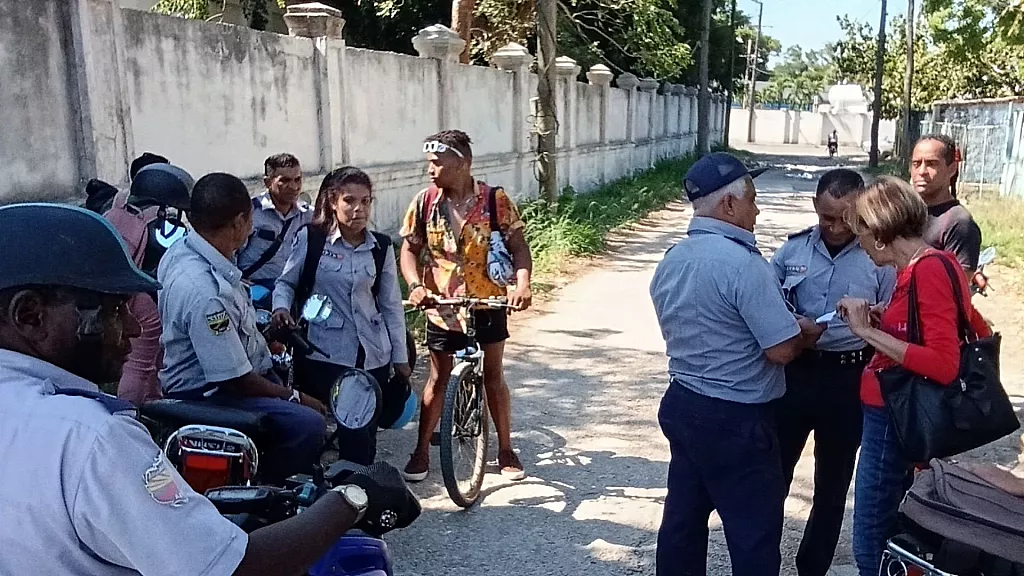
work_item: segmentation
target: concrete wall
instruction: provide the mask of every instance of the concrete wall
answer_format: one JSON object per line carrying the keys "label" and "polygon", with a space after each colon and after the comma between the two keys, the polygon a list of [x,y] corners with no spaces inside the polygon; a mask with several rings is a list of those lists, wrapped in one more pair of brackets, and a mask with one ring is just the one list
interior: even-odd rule
{"label": "concrete wall", "polygon": [[[828,136],[833,130],[837,131],[841,146],[862,148],[864,142],[870,141],[871,115],[860,113],[842,113],[838,114],[787,110],[768,110],[756,109],[754,113],[754,141],[763,144],[796,144],[822,146],[826,144]],[[733,108],[731,112],[730,127],[730,142],[747,142],[748,114],[747,109]],[[895,137],[895,121],[883,120],[879,127],[880,141],[891,140]]]}
{"label": "concrete wall", "polygon": [[81,179],[78,154],[81,121],[72,103],[77,101],[76,87],[72,73],[74,62],[68,62],[69,46],[72,40],[64,25],[67,9],[65,0],[35,0],[31,2],[0,2],[0,108],[4,116],[0,133],[0,182],[3,186],[2,199],[7,202],[38,198],[68,198]]}
{"label": "concrete wall", "polygon": [[[29,199],[82,201],[84,181],[96,177],[124,188],[130,161],[146,150],[164,155],[198,177],[214,170],[237,174],[258,192],[264,158],[285,150],[301,158],[307,191],[314,195],[325,172],[349,163],[364,168],[376,182],[375,223],[381,230],[394,231],[411,197],[426,184],[421,139],[441,129],[460,128],[473,137],[475,176],[507,188],[515,198],[535,197],[539,190],[535,176],[536,136],[531,134],[537,79],[524,64],[505,70],[460,65],[446,60],[348,48],[341,39],[286,36],[224,24],[190,21],[122,7],[117,0],[38,0],[26,3],[0,2],[0,77],[18,80],[0,83],[0,107],[7,115],[0,139],[0,203]],[[583,192],[692,149],[696,127],[694,91],[671,85],[644,91],[577,82],[577,71],[562,65],[557,83],[559,184]],[[722,99],[713,98],[712,142],[721,141]]]}

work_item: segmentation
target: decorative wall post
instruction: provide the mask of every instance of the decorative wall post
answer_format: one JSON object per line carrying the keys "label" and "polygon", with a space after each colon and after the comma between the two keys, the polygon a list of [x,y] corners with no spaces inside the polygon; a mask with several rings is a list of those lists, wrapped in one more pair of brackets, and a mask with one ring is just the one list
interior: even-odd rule
{"label": "decorative wall post", "polygon": [[655,152],[654,148],[655,132],[654,128],[657,123],[656,113],[658,82],[652,78],[645,78],[640,81],[638,88],[648,99],[648,120],[646,128],[646,152],[643,156],[644,162],[644,168],[652,166],[654,162]]}
{"label": "decorative wall post", "polygon": [[513,150],[516,155],[516,193],[526,195],[531,192],[525,187],[526,183],[533,183],[531,163],[532,153],[531,131],[527,128],[527,120],[532,114],[530,107],[530,98],[529,67],[534,58],[526,48],[516,43],[510,43],[493,54],[490,61],[499,69],[514,73],[513,80]]}
{"label": "decorative wall post", "polygon": [[590,84],[601,88],[601,107],[599,128],[600,142],[603,146],[609,141],[607,128],[611,83],[615,76],[608,67],[602,64],[595,64],[587,73],[587,77]]}
{"label": "decorative wall post", "polygon": [[559,158],[565,159],[558,173],[565,175],[566,183],[571,187],[575,181],[573,167],[573,162],[578,139],[576,128],[576,120],[578,104],[576,79],[582,69],[575,60],[567,56],[562,56],[555,59],[555,67],[563,97],[562,101],[560,118],[558,123],[562,150],[559,151]]}
{"label": "decorative wall post", "polygon": [[322,171],[327,172],[336,167],[347,164],[349,157],[346,115],[346,85],[344,81],[346,48],[342,35],[345,22],[341,11],[320,3],[307,3],[290,5],[284,17],[290,35],[312,38],[314,42],[314,63],[317,68],[316,94],[318,103],[320,126],[320,162]]}
{"label": "decorative wall post", "polygon": [[630,157],[629,168],[629,172],[632,173],[634,166],[633,157],[636,145],[636,111],[638,94],[637,89],[640,81],[636,76],[630,73],[623,73],[617,77],[616,81],[617,87],[628,91],[627,109],[626,140],[628,142]]}
{"label": "decorative wall post", "polygon": [[681,155],[686,153],[685,141],[684,137],[688,129],[689,117],[689,111],[686,105],[685,86],[680,84],[672,84],[672,92],[676,100],[675,103],[677,110],[676,124],[673,128],[673,132],[675,140],[675,147],[677,154]]}
{"label": "decorative wall post", "polygon": [[466,43],[456,32],[441,24],[435,24],[421,30],[412,41],[414,48],[420,57],[438,60],[439,103],[438,116],[438,123],[442,130],[449,128],[452,120],[450,95],[453,89],[451,79],[453,67],[458,65],[459,58],[464,48]]}

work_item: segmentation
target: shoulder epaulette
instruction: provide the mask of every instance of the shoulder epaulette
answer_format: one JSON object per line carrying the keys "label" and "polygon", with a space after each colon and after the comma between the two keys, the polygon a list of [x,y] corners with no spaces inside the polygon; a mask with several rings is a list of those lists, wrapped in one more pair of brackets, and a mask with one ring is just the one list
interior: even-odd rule
{"label": "shoulder epaulette", "polygon": [[814,226],[810,226],[810,227],[788,235],[788,239],[792,239],[808,234],[814,230]]}
{"label": "shoulder epaulette", "polygon": [[69,396],[75,396],[87,398],[97,401],[101,405],[111,414],[120,414],[127,413],[133,417],[137,417],[138,411],[134,404],[105,393],[73,388],[55,388],[54,394]]}

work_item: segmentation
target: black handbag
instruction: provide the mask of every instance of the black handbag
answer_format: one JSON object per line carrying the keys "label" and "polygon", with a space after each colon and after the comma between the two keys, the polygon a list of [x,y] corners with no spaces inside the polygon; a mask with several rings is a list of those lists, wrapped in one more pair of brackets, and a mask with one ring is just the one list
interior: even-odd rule
{"label": "black handbag", "polygon": [[[972,330],[962,303],[963,299],[958,275],[963,273],[945,258],[935,255],[944,265],[951,281],[958,308],[959,333],[962,338],[959,376],[950,386],[943,386],[925,377],[909,371],[901,366],[882,370],[877,373],[883,398],[889,415],[895,425],[897,436],[905,458],[913,462],[927,462],[934,458],[944,458],[970,450],[1001,438],[1021,428],[1014,409],[1000,381],[999,368],[1000,334],[972,340]],[[922,345],[916,283],[912,275],[909,289],[908,342]]]}

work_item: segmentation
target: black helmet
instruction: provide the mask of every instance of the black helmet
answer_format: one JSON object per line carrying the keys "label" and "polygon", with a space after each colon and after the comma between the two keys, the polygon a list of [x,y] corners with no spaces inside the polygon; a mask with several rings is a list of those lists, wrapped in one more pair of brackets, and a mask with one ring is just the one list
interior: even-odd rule
{"label": "black helmet", "polygon": [[182,211],[189,211],[191,191],[194,185],[194,180],[188,172],[176,166],[168,164],[152,164],[145,167],[138,172],[131,184],[130,193],[130,203],[138,205],[144,205],[148,204],[172,207]]}
{"label": "black helmet", "polygon": [[91,211],[76,207],[58,204],[28,203],[0,207],[0,285],[0,289],[32,285],[73,287],[107,294],[132,294],[159,290],[160,284],[143,273],[131,260],[117,232],[107,221]]}

